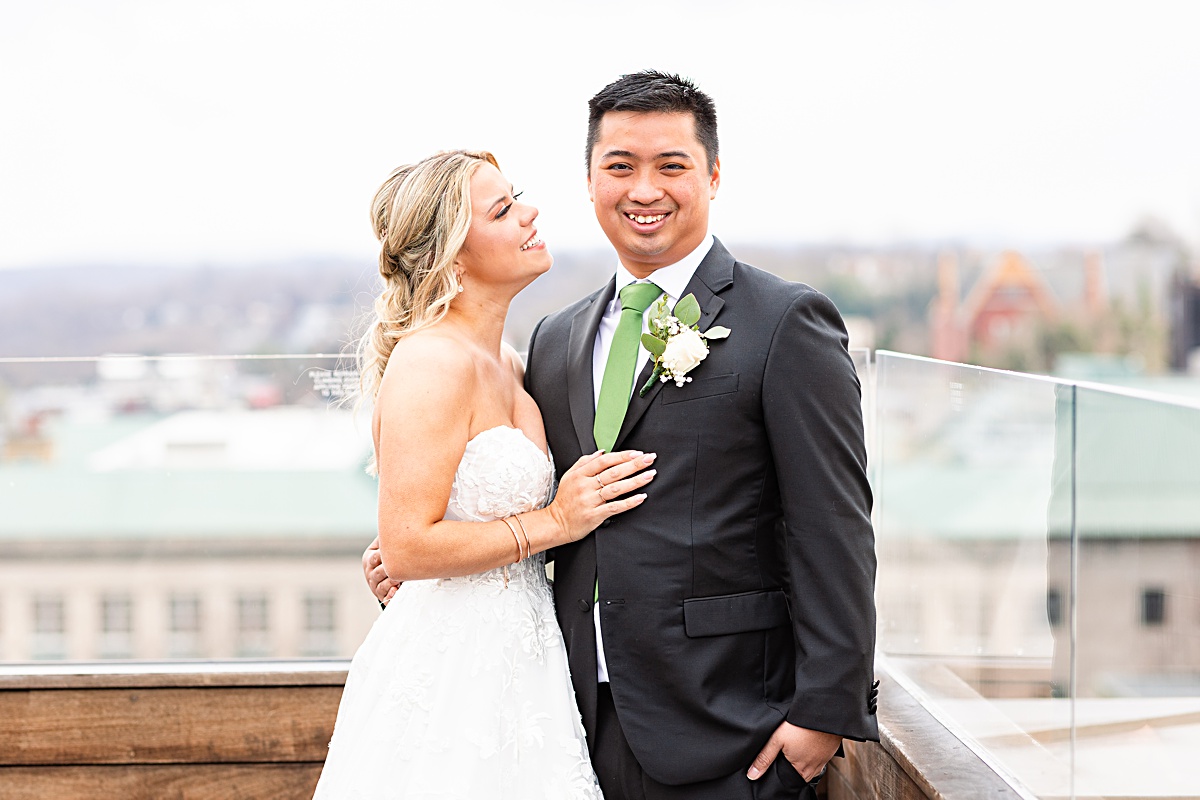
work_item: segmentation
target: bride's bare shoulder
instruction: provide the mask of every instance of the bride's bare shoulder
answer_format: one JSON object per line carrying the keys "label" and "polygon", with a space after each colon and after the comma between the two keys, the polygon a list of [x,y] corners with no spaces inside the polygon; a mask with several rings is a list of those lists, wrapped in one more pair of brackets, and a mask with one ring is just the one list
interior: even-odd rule
{"label": "bride's bare shoulder", "polygon": [[450,402],[470,397],[474,390],[477,379],[477,368],[471,351],[453,337],[434,330],[423,330],[405,337],[397,343],[388,359],[380,389],[381,400],[385,394],[404,398],[409,402],[422,400],[434,404]]}
{"label": "bride's bare shoulder", "polygon": [[465,370],[474,368],[474,358],[469,348],[452,335],[433,329],[427,329],[408,335],[397,342],[388,361],[388,369],[394,364],[404,364],[406,369],[442,371],[443,370]]}

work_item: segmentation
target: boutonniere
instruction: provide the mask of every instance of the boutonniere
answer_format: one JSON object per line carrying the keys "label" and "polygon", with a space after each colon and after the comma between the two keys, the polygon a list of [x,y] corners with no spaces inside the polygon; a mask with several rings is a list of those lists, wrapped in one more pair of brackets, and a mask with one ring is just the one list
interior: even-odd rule
{"label": "boutonniere", "polygon": [[699,305],[693,294],[688,294],[677,303],[672,311],[667,310],[665,294],[652,307],[648,322],[648,332],[642,335],[641,343],[655,359],[652,375],[639,392],[639,396],[644,396],[656,382],[674,381],[679,388],[693,379],[685,376],[706,358],[709,348],[708,341],[726,338],[731,332],[728,328],[713,326],[703,333],[698,331],[698,324],[701,314]]}

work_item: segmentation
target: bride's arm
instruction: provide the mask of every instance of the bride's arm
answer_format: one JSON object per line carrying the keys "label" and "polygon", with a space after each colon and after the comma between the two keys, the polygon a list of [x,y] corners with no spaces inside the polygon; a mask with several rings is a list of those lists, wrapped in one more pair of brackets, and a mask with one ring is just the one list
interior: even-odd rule
{"label": "bride's arm", "polygon": [[[518,561],[518,544],[505,521],[481,523],[443,520],[454,476],[470,436],[474,400],[478,385],[474,362],[454,343],[436,336],[413,336],[401,341],[391,354],[376,402],[380,417],[378,454],[379,496],[378,524],[382,561],[388,575],[398,581],[474,574]],[[646,470],[654,456],[627,452],[585,456],[564,475],[553,503],[544,509],[519,515],[531,554],[581,538],[607,518],[642,503],[645,494],[629,495],[653,479],[653,470]]]}

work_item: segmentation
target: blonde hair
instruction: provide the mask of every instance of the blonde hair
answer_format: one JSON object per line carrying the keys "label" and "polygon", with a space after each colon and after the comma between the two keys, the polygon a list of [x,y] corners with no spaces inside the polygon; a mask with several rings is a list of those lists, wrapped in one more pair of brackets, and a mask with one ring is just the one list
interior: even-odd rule
{"label": "blonde hair", "polygon": [[375,194],[371,204],[371,225],[381,244],[378,268],[384,285],[374,304],[374,316],[359,342],[357,352],[360,386],[360,401],[376,399],[388,360],[398,340],[442,320],[460,289],[454,266],[471,224],[470,179],[484,162],[499,167],[495,158],[486,151],[455,150],[437,153],[419,162],[395,169]]}

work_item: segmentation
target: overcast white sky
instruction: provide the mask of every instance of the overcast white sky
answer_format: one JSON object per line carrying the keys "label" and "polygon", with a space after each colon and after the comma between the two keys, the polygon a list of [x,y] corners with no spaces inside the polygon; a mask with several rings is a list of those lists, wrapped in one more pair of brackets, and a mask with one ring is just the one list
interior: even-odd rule
{"label": "overcast white sky", "polygon": [[720,119],[723,184],[714,210],[713,231],[728,242],[771,241],[888,243],[897,240],[952,239],[1005,244],[1111,241],[1147,214],[1162,218],[1194,244],[1200,242],[1200,6],[1195,0],[940,2],[769,2],[694,0],[646,3],[552,2],[303,2],[296,0],[41,0],[0,6],[0,268],[59,263],[227,263],[336,255],[375,261],[365,209],[389,169],[438,149],[463,146],[492,149],[511,180],[543,211],[539,227],[551,248],[604,245],[586,197],[582,154],[588,96],[621,73],[649,67],[686,73],[715,98]]}

